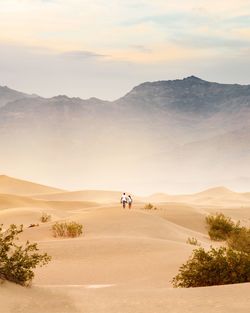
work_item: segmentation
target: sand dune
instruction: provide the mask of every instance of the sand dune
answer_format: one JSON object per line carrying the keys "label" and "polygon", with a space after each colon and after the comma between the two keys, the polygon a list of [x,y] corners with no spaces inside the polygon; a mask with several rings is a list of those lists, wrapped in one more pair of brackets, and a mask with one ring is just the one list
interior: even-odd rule
{"label": "sand dune", "polygon": [[224,187],[215,187],[198,193],[187,195],[176,195],[158,194],[154,194],[148,197],[144,198],[144,201],[148,201],[158,203],[170,202],[183,203],[200,206],[205,206],[228,207],[233,207],[241,205],[248,206],[250,207],[250,193],[238,193],[230,190]]}
{"label": "sand dune", "polygon": [[159,210],[159,214],[164,218],[171,222],[184,227],[191,230],[205,234],[207,234],[207,230],[205,224],[205,216],[211,213],[207,210],[201,208],[193,207],[189,205],[180,203],[166,203],[164,204],[159,204],[158,206]]}
{"label": "sand dune", "polygon": [[225,187],[221,186],[218,187],[210,188],[206,190],[195,194],[197,196],[202,196],[219,197],[229,196],[237,194],[239,194]]}
{"label": "sand dune", "polygon": [[[36,312],[61,313],[93,313],[103,312],[114,313],[121,312],[126,313],[171,312],[175,313],[196,312],[208,313],[248,312],[250,303],[248,292],[250,284],[189,289],[172,289],[171,280],[177,273],[179,267],[190,255],[194,247],[186,242],[189,237],[195,237],[203,247],[208,247],[212,244],[208,237],[204,221],[207,214],[219,211],[246,224],[250,221],[250,210],[241,206],[221,206],[234,198],[236,202],[247,195],[238,194],[224,188],[216,188],[198,194],[185,196],[167,196],[169,201],[165,201],[165,195],[161,194],[155,195],[156,210],[143,210],[144,203],[134,203],[132,210],[122,209],[119,203],[120,192],[92,191],[58,193],[53,195],[40,195],[32,197],[0,194],[0,221],[6,228],[10,223],[24,224],[24,232],[19,236],[22,242],[28,240],[37,242],[41,251],[45,251],[52,256],[52,261],[46,267],[36,269],[32,288],[27,289],[8,283],[3,284],[0,288],[1,313],[21,312],[30,313]],[[74,239],[53,238],[51,228],[55,221],[76,221],[84,225],[84,235]],[[42,224],[39,220],[43,211],[50,214],[52,218],[50,222]],[[203,201],[211,198],[214,206],[204,206]],[[31,223],[39,223],[39,227],[27,228]],[[170,202],[169,198],[179,199],[175,202]],[[143,198],[143,202],[148,202],[149,198]],[[185,204],[184,199],[188,200]]]}
{"label": "sand dune", "polygon": [[[170,281],[175,274],[181,263],[185,261],[192,251],[193,247],[185,243],[188,237],[195,237],[206,246],[210,245],[207,235],[186,227],[175,224],[157,214],[152,214],[138,208],[129,211],[124,210],[119,207],[104,207],[93,210],[73,213],[59,220],[74,220],[84,225],[84,236],[77,239],[58,239],[51,236],[51,223],[45,224],[37,228],[26,229],[20,239],[25,240],[31,238],[37,241],[42,249],[52,255],[54,261],[45,269],[38,269],[35,284],[58,285],[63,284],[67,285],[82,284],[88,285],[97,284],[126,285],[141,286],[142,282],[149,287],[158,287],[171,286]],[[68,267],[68,271],[63,270]],[[157,271],[155,269],[157,263]]]}
{"label": "sand dune", "polygon": [[14,178],[4,175],[0,175],[0,193],[5,194],[11,194],[25,196],[29,196],[35,194],[43,194],[48,193],[62,192],[63,190],[56,188],[46,186]]}
{"label": "sand dune", "polygon": [[104,203],[116,203],[120,200],[122,192],[118,191],[111,191],[91,190],[85,190],[81,191],[67,192],[51,194],[38,195],[34,198],[47,200],[64,201],[86,201]]}
{"label": "sand dune", "polygon": [[[92,190],[72,191],[70,192],[34,183],[13,178],[1,174],[0,179],[0,194],[7,194],[15,196],[25,196],[32,197],[33,200],[43,200],[61,202],[69,201],[70,202],[90,202],[106,204],[115,203],[119,202],[122,192],[118,191]],[[153,195],[145,197],[139,197],[132,194],[135,202],[169,203],[183,203],[191,205],[202,206],[225,207],[250,206],[250,193],[238,193],[221,186],[219,187],[211,188],[201,192],[193,194],[181,195],[170,195],[162,193],[153,194]],[[16,199],[21,203],[25,199]]]}
{"label": "sand dune", "polygon": [[[182,203],[191,205],[202,206],[224,207],[225,206],[229,207],[233,207],[241,205],[250,207],[250,193],[238,193],[230,190],[224,187],[216,187],[198,193],[185,195],[170,195],[162,193],[153,194],[153,195],[145,197],[139,197],[135,195],[131,195],[136,203],[145,203],[150,202],[154,204],[165,203]],[[61,193],[45,194],[33,195],[32,197],[36,199],[44,200],[63,201],[85,201],[96,202],[104,204],[108,204],[115,203],[119,202],[122,192],[114,191],[82,190],[84,191],[66,192]]]}
{"label": "sand dune", "polygon": [[4,308],[4,313],[46,313],[101,313],[105,312],[110,313],[146,313],[150,312],[161,313],[171,312],[172,313],[212,313],[234,313],[236,312],[245,313],[249,312],[250,301],[248,296],[250,284],[233,285],[204,288],[183,289],[161,288],[146,289],[142,288],[117,288],[117,286],[106,288],[92,289],[85,285],[81,286],[35,286],[31,289],[27,289],[10,284],[1,285],[0,302],[1,300],[1,308]]}
{"label": "sand dune", "polygon": [[63,209],[67,209],[71,210],[83,208],[88,207],[92,207],[101,205],[95,202],[81,201],[48,201],[35,199],[28,197],[19,196],[3,194],[0,194],[0,210],[10,208],[34,207],[39,208],[55,208],[63,210]]}

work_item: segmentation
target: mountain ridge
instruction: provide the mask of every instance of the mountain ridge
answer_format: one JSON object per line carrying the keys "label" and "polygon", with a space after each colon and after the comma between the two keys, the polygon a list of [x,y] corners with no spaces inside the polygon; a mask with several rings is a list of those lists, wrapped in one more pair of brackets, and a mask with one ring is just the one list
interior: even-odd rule
{"label": "mountain ridge", "polygon": [[161,80],[155,81],[151,81],[143,82],[139,84],[134,87],[124,95],[112,101],[108,100],[101,99],[94,96],[93,96],[89,98],[84,98],[77,96],[69,96],[65,94],[60,94],[49,97],[44,97],[40,95],[35,94],[31,94],[19,91],[15,89],[8,86],[0,86],[0,94],[1,94],[3,90],[7,90],[9,92],[13,92],[21,95],[25,97],[36,97],[46,99],[63,98],[73,100],[82,100],[84,101],[95,100],[113,103],[121,99],[130,93],[135,89],[141,88],[142,87],[157,84],[155,85],[170,83],[168,84],[179,83],[186,83],[190,84],[194,83],[203,84],[212,84],[226,86],[232,86],[249,87],[250,89],[250,84],[227,83],[222,83],[209,81],[193,75],[188,76],[181,79]]}
{"label": "mountain ridge", "polygon": [[[86,182],[86,187],[106,189],[110,186],[118,190],[133,190],[133,188],[141,188],[140,193],[166,190],[175,193],[174,184],[181,186],[178,193],[205,188],[209,185],[225,184],[229,181],[239,182],[239,190],[250,189],[250,184],[246,181],[241,183],[238,177],[250,177],[249,167],[250,149],[250,85],[222,84],[206,81],[194,76],[182,79],[168,81],[146,82],[135,87],[124,96],[114,101],[107,101],[95,98],[85,99],[61,95],[50,98],[16,94],[11,98],[9,88],[7,96],[0,90],[0,101],[8,103],[0,108],[0,145],[4,148],[0,156],[0,171],[9,173],[13,176],[36,178],[37,167],[42,181],[51,181],[50,185],[61,185],[61,181],[67,181],[66,189],[78,189],[82,181]],[[120,176],[121,167],[125,169]],[[181,189],[185,185],[187,189]]]}

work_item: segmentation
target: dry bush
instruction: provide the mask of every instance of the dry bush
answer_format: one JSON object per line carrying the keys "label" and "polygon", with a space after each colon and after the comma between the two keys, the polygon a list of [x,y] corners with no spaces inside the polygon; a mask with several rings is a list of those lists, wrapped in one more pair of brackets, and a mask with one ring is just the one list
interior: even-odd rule
{"label": "dry bush", "polygon": [[210,215],[206,217],[206,222],[208,226],[208,233],[210,237],[212,240],[221,241],[226,240],[234,229],[238,227],[238,224],[236,224],[228,217],[221,213],[217,213],[216,215]]}
{"label": "dry bush", "polygon": [[200,246],[200,244],[199,244],[197,239],[193,237],[191,238],[189,237],[186,242],[186,243],[191,245]]}
{"label": "dry bush", "polygon": [[[174,287],[197,287],[217,285],[233,284],[237,283],[250,282],[250,229],[245,227],[241,227],[239,222],[235,224],[230,218],[226,217],[222,214],[217,214],[214,216],[209,216],[205,219],[209,227],[209,234],[211,239],[218,240],[227,240],[228,247],[212,248],[208,251],[206,251],[202,248],[195,249],[192,255],[187,262],[180,267],[179,272],[172,280]],[[189,238],[187,242],[193,244],[197,243],[197,241]]]}
{"label": "dry bush", "polygon": [[53,236],[56,237],[70,237],[72,238],[80,236],[83,232],[83,227],[81,224],[74,222],[56,222],[52,227]]}
{"label": "dry bush", "polygon": [[235,228],[230,234],[230,235],[227,240],[227,243],[229,247],[235,250],[244,252],[250,254],[250,230],[249,228],[241,227],[239,228]]}
{"label": "dry bush", "polygon": [[22,225],[18,227],[16,225],[12,225],[4,232],[2,225],[0,225],[0,280],[7,280],[21,285],[26,286],[30,285],[33,278],[34,278],[34,274],[33,270],[38,266],[42,266],[47,264],[52,258],[46,254],[48,253],[40,254],[38,252],[37,243],[31,244],[27,241],[24,246],[17,245],[18,235],[24,230]]}
{"label": "dry bush", "polygon": [[149,203],[147,204],[145,204],[144,209],[147,210],[152,210],[154,208],[153,204]]}
{"label": "dry bush", "polygon": [[207,252],[202,248],[195,249],[192,255],[187,262],[180,267],[179,272],[173,279],[172,282],[174,287],[199,287],[217,285],[233,284],[237,283],[250,282],[250,254],[233,250],[233,249],[223,247],[216,249],[212,248]]}
{"label": "dry bush", "polygon": [[71,223],[67,223],[67,236],[70,237],[76,237],[80,236],[83,232],[83,226],[81,224],[74,222],[69,222]]}
{"label": "dry bush", "polygon": [[51,219],[51,215],[47,214],[48,213],[43,212],[41,217],[40,220],[42,223],[45,223],[50,221]]}

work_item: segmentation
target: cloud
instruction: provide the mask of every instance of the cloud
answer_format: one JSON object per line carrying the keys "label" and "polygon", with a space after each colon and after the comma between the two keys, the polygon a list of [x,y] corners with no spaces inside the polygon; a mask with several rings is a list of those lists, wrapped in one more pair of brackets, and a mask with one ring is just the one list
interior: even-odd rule
{"label": "cloud", "polygon": [[[39,0],[0,0],[0,76],[2,84],[11,84],[22,90],[49,95],[60,93],[85,97],[96,96],[103,98],[113,98],[121,95],[134,85],[146,80],[170,79],[194,74],[206,78],[206,73],[210,73],[211,80],[216,80],[207,64],[217,63],[216,74],[223,79],[230,79],[221,72],[231,73],[237,68],[230,63],[238,64],[242,74],[238,70],[234,80],[241,82],[247,82],[246,69],[250,66],[246,56],[249,50],[250,23],[249,19],[250,5],[249,0],[222,0],[218,2],[203,0],[181,0],[177,1],[159,0],[92,0],[55,0],[51,1]],[[67,71],[71,75],[64,75]],[[217,68],[221,70],[219,75]],[[219,67],[221,61],[223,66]],[[52,82],[57,80],[58,84]]]}
{"label": "cloud", "polygon": [[238,37],[230,36],[226,37],[225,35],[213,34],[206,33],[202,34],[200,33],[196,34],[187,32],[180,32],[173,35],[171,41],[176,44],[180,46],[188,47],[205,49],[207,48],[212,49],[210,48],[219,49],[230,49],[232,50],[244,48],[250,48],[250,41],[242,39]]}
{"label": "cloud", "polygon": [[129,47],[137,51],[144,53],[151,53],[152,51],[153,50],[145,46],[141,45],[130,45]]}
{"label": "cloud", "polygon": [[[110,57],[116,59],[121,57],[125,60],[132,60],[134,55],[134,59],[139,60],[141,55],[141,59],[152,61],[153,56],[157,62],[159,53],[153,53],[156,49],[174,44],[177,48],[186,45],[187,49],[214,48],[225,46],[232,48],[238,44],[244,47],[244,40],[247,41],[247,36],[237,39],[238,33],[233,33],[236,29],[248,28],[248,15],[244,14],[250,6],[249,1],[239,0],[222,0],[214,6],[211,1],[185,0],[174,1],[158,0],[110,0],[109,2],[102,0],[85,1],[81,0],[57,0],[49,1],[51,5],[46,5],[45,0],[9,0],[8,2],[0,0],[1,5],[0,20],[0,43],[10,43],[48,48],[75,59]],[[146,59],[144,54],[149,54]],[[169,54],[165,54],[166,60]]]}
{"label": "cloud", "polygon": [[230,26],[240,28],[242,27],[246,27],[246,26],[250,28],[250,15],[238,15],[240,16],[235,16],[224,20],[224,22],[228,25],[232,25]]}
{"label": "cloud", "polygon": [[94,52],[88,51],[69,51],[61,54],[61,56],[68,57],[76,59],[96,58],[101,58],[108,57],[108,55],[100,54]]}

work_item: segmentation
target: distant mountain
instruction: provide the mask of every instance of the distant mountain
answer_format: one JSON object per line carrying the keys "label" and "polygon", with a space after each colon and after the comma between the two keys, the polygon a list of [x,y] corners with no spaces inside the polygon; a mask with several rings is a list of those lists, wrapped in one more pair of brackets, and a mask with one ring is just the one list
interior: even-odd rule
{"label": "distant mountain", "polygon": [[0,107],[6,106],[5,105],[18,100],[31,98],[35,98],[36,96],[34,95],[30,95],[20,92],[14,90],[7,87],[8,86],[1,87],[0,85]]}
{"label": "distant mountain", "polygon": [[[92,98],[85,100],[78,98],[70,98],[63,95],[50,98],[44,98],[34,95],[27,95],[5,87],[0,87],[0,144],[2,148],[0,158],[0,171],[14,176],[23,177],[28,176],[46,183],[75,189],[82,187],[97,189],[125,189],[146,192],[154,191],[189,192],[219,183],[223,185],[229,181],[239,182],[239,189],[243,188],[238,177],[250,177],[249,161],[250,157],[250,85],[226,84],[208,82],[194,76],[183,79],[143,83],[133,89],[123,97],[113,102]],[[249,187],[245,179],[244,189]]]}
{"label": "distant mountain", "polygon": [[181,80],[150,82],[144,83],[136,87],[130,92],[118,101],[125,103],[136,106],[140,105],[145,108],[148,107],[174,111],[184,113],[182,112],[207,116],[220,112],[221,110],[232,111],[237,111],[241,108],[250,108],[250,85],[245,86],[228,84],[223,84],[208,82],[194,76],[191,76]]}

